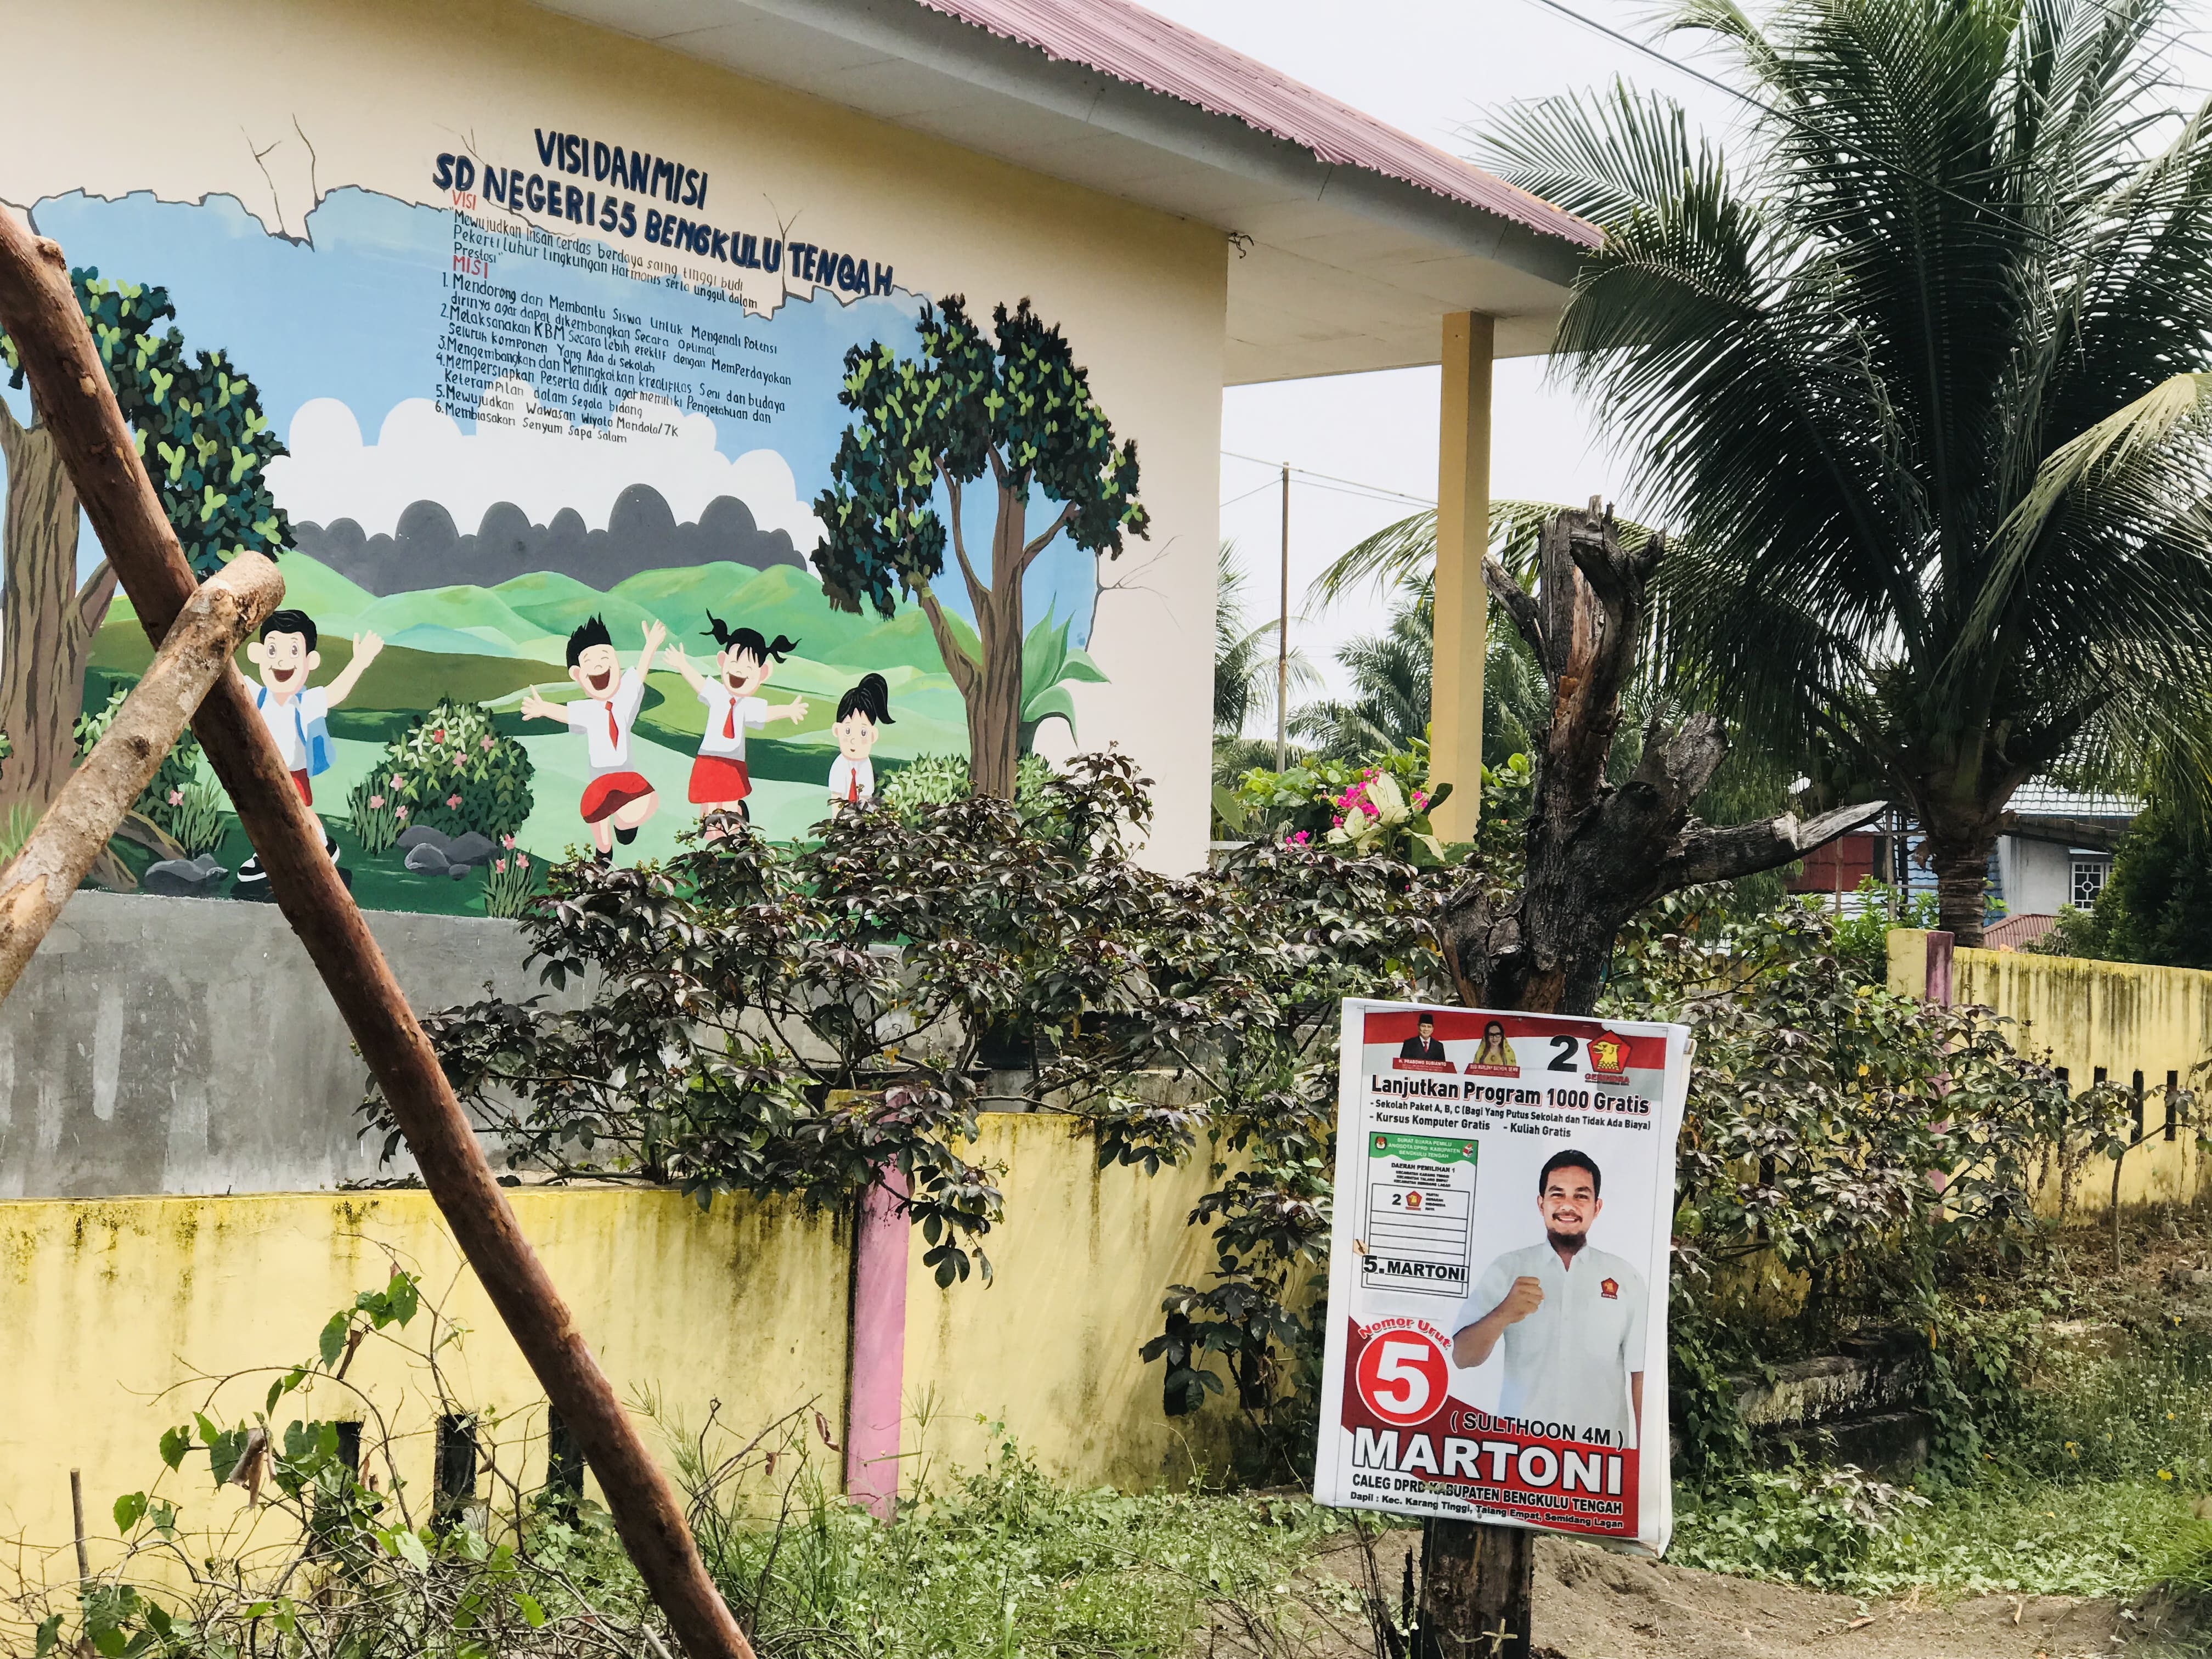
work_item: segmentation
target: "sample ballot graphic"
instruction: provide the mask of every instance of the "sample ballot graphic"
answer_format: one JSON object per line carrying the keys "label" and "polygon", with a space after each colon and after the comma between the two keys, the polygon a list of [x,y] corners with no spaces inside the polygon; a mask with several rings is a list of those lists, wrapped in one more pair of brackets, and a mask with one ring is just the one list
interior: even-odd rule
{"label": "sample ballot graphic", "polygon": [[1376,1132],[1369,1136],[1369,1206],[1360,1262],[1362,1288],[1463,1298],[1469,1290],[1471,1222],[1478,1149],[1476,1142],[1431,1135]]}

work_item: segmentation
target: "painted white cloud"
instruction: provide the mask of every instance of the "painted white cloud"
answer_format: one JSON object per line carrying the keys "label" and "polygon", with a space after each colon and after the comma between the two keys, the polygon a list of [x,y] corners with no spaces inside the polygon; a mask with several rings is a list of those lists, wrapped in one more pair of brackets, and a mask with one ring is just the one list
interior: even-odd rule
{"label": "painted white cloud", "polygon": [[392,532],[406,506],[426,498],[445,505],[462,533],[474,532],[487,508],[504,500],[543,525],[563,508],[574,508],[592,529],[604,529],[617,496],[631,484],[648,484],[664,497],[679,521],[695,520],[710,501],[725,495],[744,501],[762,531],[786,530],[803,558],[818,544],[822,531],[785,459],[773,449],[752,449],[732,459],[717,450],[714,421],[704,413],[682,414],[663,401],[632,397],[618,407],[607,429],[572,427],[559,412],[542,408],[527,384],[510,377],[489,388],[480,406],[487,417],[503,410],[512,425],[482,418],[470,434],[427,399],[405,399],[388,412],[374,444],[366,443],[350,407],[336,398],[311,399],[295,416],[287,437],[289,455],[270,463],[267,476],[276,499],[295,519],[325,525],[349,517],[371,535]]}

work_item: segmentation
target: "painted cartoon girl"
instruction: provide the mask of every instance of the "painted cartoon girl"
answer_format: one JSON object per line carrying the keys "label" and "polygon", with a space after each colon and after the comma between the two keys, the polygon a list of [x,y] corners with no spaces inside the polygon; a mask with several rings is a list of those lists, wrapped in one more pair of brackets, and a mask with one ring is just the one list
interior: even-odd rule
{"label": "painted cartoon girl", "polygon": [[1516,1058],[1501,1023],[1492,1019],[1485,1026],[1482,1042],[1472,1063],[1475,1066],[1514,1066],[1517,1065]]}
{"label": "painted cartoon girl", "polygon": [[871,755],[881,726],[894,723],[888,709],[888,687],[883,675],[870,672],[841,696],[832,729],[841,751],[828,776],[828,796],[833,810],[842,805],[856,805],[873,800],[875,789]]}
{"label": "painted cartoon girl", "polygon": [[803,721],[808,707],[802,698],[773,709],[758,694],[769,679],[774,665],[796,649],[797,641],[778,635],[772,642],[751,628],[732,629],[708,612],[707,634],[718,643],[714,677],[710,679],[688,661],[679,645],[669,647],[673,662],[708,710],[705,728],[690,778],[689,799],[700,808],[702,818],[715,812],[732,812],[750,823],[746,798],[752,791],[745,755],[745,732],[779,720]]}

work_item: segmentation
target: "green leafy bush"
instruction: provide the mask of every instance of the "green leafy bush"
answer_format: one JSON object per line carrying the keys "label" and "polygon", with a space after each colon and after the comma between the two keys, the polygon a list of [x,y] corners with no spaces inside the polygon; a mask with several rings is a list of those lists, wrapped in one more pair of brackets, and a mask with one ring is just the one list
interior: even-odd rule
{"label": "green leafy bush", "polygon": [[1845,1466],[1830,1470],[1796,1467],[1780,1470],[1746,1469],[1711,1492],[1684,1492],[1668,1559],[1680,1565],[1732,1574],[1802,1582],[1825,1588],[1848,1584],[1885,1534],[1898,1529],[1901,1519],[1913,1509],[1929,1507],[1929,1499]]}
{"label": "green leafy bush", "polygon": [[499,734],[485,706],[443,698],[387,745],[376,768],[347,796],[350,821],[364,850],[373,855],[386,851],[407,827],[427,826],[454,837],[471,830],[495,839],[518,832],[532,809],[532,763],[520,739]]}
{"label": "green leafy bush", "polygon": [[1241,777],[1223,816],[1246,833],[1288,841],[1295,845],[1324,845],[1354,856],[1376,855],[1428,865],[1444,863],[1445,851],[1433,833],[1430,813],[1452,792],[1449,782],[1429,787],[1429,745],[1418,738],[1405,748],[1376,751],[1356,762],[1318,757],[1279,772],[1254,769]]}
{"label": "green leafy bush", "polygon": [[1833,923],[1834,948],[1838,957],[1862,983],[1885,985],[1887,976],[1887,935],[1891,928],[1933,929],[1940,921],[1938,896],[1932,890],[1916,893],[1897,889],[1869,876],[1854,891],[1862,902],[1857,913],[1842,917]]}
{"label": "green leafy bush", "polygon": [[[921,808],[947,805],[969,799],[971,793],[967,758],[956,756],[921,756],[903,764],[878,783],[878,798],[895,811],[908,817]],[[1018,763],[1015,796],[1017,809],[1026,814],[1034,811],[1044,802],[1047,786],[1054,775],[1053,766],[1041,756],[1024,753]]]}

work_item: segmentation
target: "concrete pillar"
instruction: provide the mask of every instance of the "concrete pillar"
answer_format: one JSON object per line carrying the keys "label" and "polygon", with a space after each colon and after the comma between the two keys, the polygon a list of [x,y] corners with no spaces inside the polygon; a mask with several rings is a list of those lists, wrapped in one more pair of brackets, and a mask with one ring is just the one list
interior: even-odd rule
{"label": "concrete pillar", "polygon": [[1486,601],[1481,571],[1488,540],[1490,432],[1494,319],[1480,313],[1452,313],[1443,319],[1433,664],[1431,779],[1454,784],[1454,793],[1437,815],[1436,829],[1445,842],[1472,839],[1479,815]]}
{"label": "concrete pillar", "polygon": [[903,1174],[888,1166],[861,1197],[854,1240],[851,1297],[848,1397],[845,1436],[846,1493],[850,1500],[884,1520],[892,1519],[899,1480],[909,1223],[901,1206],[908,1188]]}

